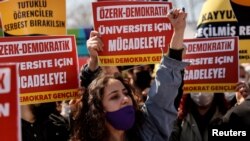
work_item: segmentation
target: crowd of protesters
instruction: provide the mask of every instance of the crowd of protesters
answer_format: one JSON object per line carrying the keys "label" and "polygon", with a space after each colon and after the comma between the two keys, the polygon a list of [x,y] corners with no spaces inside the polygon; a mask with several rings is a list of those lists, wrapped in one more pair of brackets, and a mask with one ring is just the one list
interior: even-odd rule
{"label": "crowd of protesters", "polygon": [[[250,121],[250,92],[248,80],[241,81],[237,84],[235,93],[195,93],[183,94],[182,88],[183,84],[183,71],[188,63],[182,62],[183,48],[183,39],[186,23],[187,13],[181,9],[175,9],[167,15],[174,28],[174,33],[170,43],[168,53],[162,55],[162,59],[158,67],[149,65],[122,67],[102,67],[98,66],[98,52],[103,50],[103,45],[98,31],[92,31],[88,40],[87,45],[90,56],[88,63],[82,67],[80,79],[81,81],[81,86],[78,97],[69,101],[55,102],[38,104],[26,105],[21,106],[22,136],[22,141],[129,141],[208,141],[214,129],[228,131],[241,131],[249,137]],[[247,73],[241,65],[242,73],[242,77],[246,78]]]}

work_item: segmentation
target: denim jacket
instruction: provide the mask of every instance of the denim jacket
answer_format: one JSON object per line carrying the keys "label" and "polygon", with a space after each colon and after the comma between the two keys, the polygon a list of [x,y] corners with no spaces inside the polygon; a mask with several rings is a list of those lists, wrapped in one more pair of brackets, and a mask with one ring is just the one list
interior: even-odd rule
{"label": "denim jacket", "polygon": [[178,92],[180,86],[182,81],[182,77],[181,72],[188,63],[183,62],[164,56],[161,61],[161,65],[158,69],[155,79],[151,87],[149,92],[149,96],[143,108],[145,112],[146,120],[142,127],[139,131],[143,141],[166,141],[168,140],[172,130],[174,122],[177,117],[177,111],[174,106],[174,102]]}

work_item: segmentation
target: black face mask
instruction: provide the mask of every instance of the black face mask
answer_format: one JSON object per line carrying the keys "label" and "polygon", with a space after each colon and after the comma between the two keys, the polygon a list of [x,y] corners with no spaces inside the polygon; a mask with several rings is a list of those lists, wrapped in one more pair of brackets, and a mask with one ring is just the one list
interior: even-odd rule
{"label": "black face mask", "polygon": [[51,113],[55,112],[56,104],[53,102],[49,103],[45,103],[37,104],[31,104],[30,107],[31,110],[37,121],[38,120],[45,120]]}
{"label": "black face mask", "polygon": [[134,74],[134,83],[135,83],[134,85],[140,89],[143,90],[149,87],[150,87],[151,82],[152,78],[149,71],[140,71]]}

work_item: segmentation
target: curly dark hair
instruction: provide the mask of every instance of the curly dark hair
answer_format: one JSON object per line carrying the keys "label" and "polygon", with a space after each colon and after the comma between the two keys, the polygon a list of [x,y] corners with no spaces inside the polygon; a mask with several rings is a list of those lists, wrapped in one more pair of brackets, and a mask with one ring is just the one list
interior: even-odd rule
{"label": "curly dark hair", "polygon": [[138,134],[137,129],[142,123],[143,122],[143,118],[142,111],[139,109],[137,104],[133,96],[133,93],[129,85],[126,83],[124,81],[120,75],[106,75],[100,74],[96,79],[92,81],[87,90],[84,94],[82,100],[82,105],[83,105],[75,121],[73,130],[72,139],[72,140],[83,141],[102,141],[106,139],[109,133],[107,127],[106,129],[105,121],[106,121],[102,103],[103,96],[104,94],[104,90],[107,85],[108,81],[111,79],[115,79],[121,81],[122,83],[128,91],[128,95],[132,98],[133,105],[136,110],[136,120],[134,126],[126,132],[126,137],[133,141],[139,141],[141,140]]}

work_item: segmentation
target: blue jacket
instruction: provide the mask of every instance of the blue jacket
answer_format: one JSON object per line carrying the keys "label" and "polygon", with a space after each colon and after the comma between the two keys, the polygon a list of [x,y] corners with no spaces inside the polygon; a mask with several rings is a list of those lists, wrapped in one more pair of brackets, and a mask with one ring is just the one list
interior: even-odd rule
{"label": "blue jacket", "polygon": [[182,81],[182,77],[181,72],[188,63],[183,62],[164,56],[161,61],[161,65],[158,69],[155,79],[151,87],[149,92],[149,96],[143,108],[145,113],[146,120],[142,127],[139,131],[143,141],[167,141],[172,131],[173,125],[177,117],[177,111],[174,105],[174,101],[177,95],[180,86]]}

